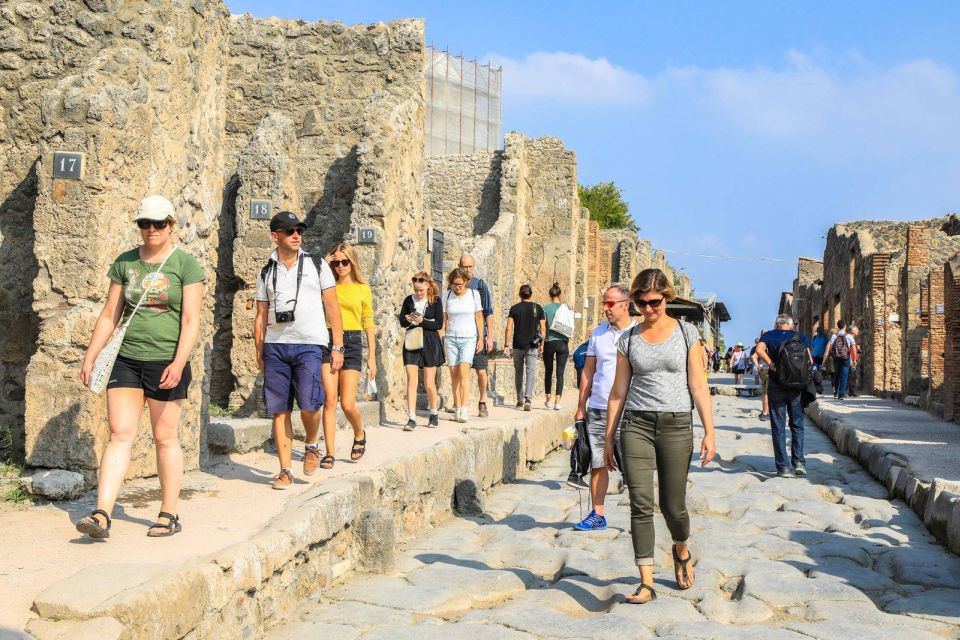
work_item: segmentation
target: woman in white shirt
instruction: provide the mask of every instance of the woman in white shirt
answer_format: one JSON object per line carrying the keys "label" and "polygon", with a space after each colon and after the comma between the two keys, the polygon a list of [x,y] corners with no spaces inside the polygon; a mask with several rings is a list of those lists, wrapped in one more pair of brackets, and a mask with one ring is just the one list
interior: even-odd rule
{"label": "woman in white shirt", "polygon": [[449,274],[447,280],[450,288],[443,297],[444,323],[444,347],[446,362],[450,369],[454,408],[454,420],[461,423],[467,422],[465,404],[466,380],[473,361],[474,354],[482,349],[483,324],[482,303],[478,292],[467,288],[466,284],[471,277],[463,270],[455,267]]}

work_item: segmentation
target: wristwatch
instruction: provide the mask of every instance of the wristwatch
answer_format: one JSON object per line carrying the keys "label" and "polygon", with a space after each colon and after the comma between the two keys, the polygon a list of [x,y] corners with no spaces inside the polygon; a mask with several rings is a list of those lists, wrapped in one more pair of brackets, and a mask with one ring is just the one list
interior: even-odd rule
{"label": "wristwatch", "polygon": [[345,352],[345,350],[344,346],[340,346],[334,345],[330,347],[330,351],[335,351],[341,353],[341,354]]}

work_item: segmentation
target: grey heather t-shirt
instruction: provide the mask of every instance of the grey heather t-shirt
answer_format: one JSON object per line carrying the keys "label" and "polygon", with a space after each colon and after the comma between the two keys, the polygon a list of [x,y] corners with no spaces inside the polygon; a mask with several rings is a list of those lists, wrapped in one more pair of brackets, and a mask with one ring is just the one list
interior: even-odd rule
{"label": "grey heather t-shirt", "polygon": [[633,370],[633,375],[626,400],[625,411],[687,412],[691,410],[691,399],[687,377],[687,344],[691,349],[699,339],[699,333],[693,325],[681,321],[671,336],[659,344],[649,344],[643,338],[638,327],[633,333],[633,340],[629,340],[630,332],[624,332],[617,344],[617,351],[627,357],[628,341],[630,345],[629,357]]}

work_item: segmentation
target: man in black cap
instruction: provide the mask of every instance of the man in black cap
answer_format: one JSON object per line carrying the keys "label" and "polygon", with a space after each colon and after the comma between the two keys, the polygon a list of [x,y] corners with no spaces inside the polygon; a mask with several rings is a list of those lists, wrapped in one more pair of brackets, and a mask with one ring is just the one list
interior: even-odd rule
{"label": "man in black cap", "polygon": [[[300,409],[306,433],[306,446],[303,472],[311,476],[318,467],[330,468],[334,463],[329,451],[321,460],[317,443],[324,397],[322,378],[322,362],[325,349],[331,351],[331,369],[338,372],[343,363],[343,329],[334,276],[325,260],[314,261],[301,247],[303,234],[307,226],[289,211],[280,211],[270,221],[271,236],[277,247],[257,278],[256,292],[257,308],[254,333],[258,366],[264,375],[264,403],[273,420],[274,439],[282,469],[272,482],[273,489],[288,489],[294,482],[291,465],[293,432],[291,418],[294,396]],[[328,318],[332,344],[326,328]]]}

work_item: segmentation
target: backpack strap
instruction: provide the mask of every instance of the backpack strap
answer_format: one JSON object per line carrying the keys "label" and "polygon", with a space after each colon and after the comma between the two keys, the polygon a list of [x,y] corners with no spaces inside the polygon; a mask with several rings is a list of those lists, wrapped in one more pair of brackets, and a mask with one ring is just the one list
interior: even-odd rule
{"label": "backpack strap", "polygon": [[682,320],[678,320],[678,323],[685,346],[685,370],[686,368],[688,394],[690,398],[691,411],[696,407],[693,399],[692,392],[689,385],[689,357],[690,345],[683,324],[684,324]]}

